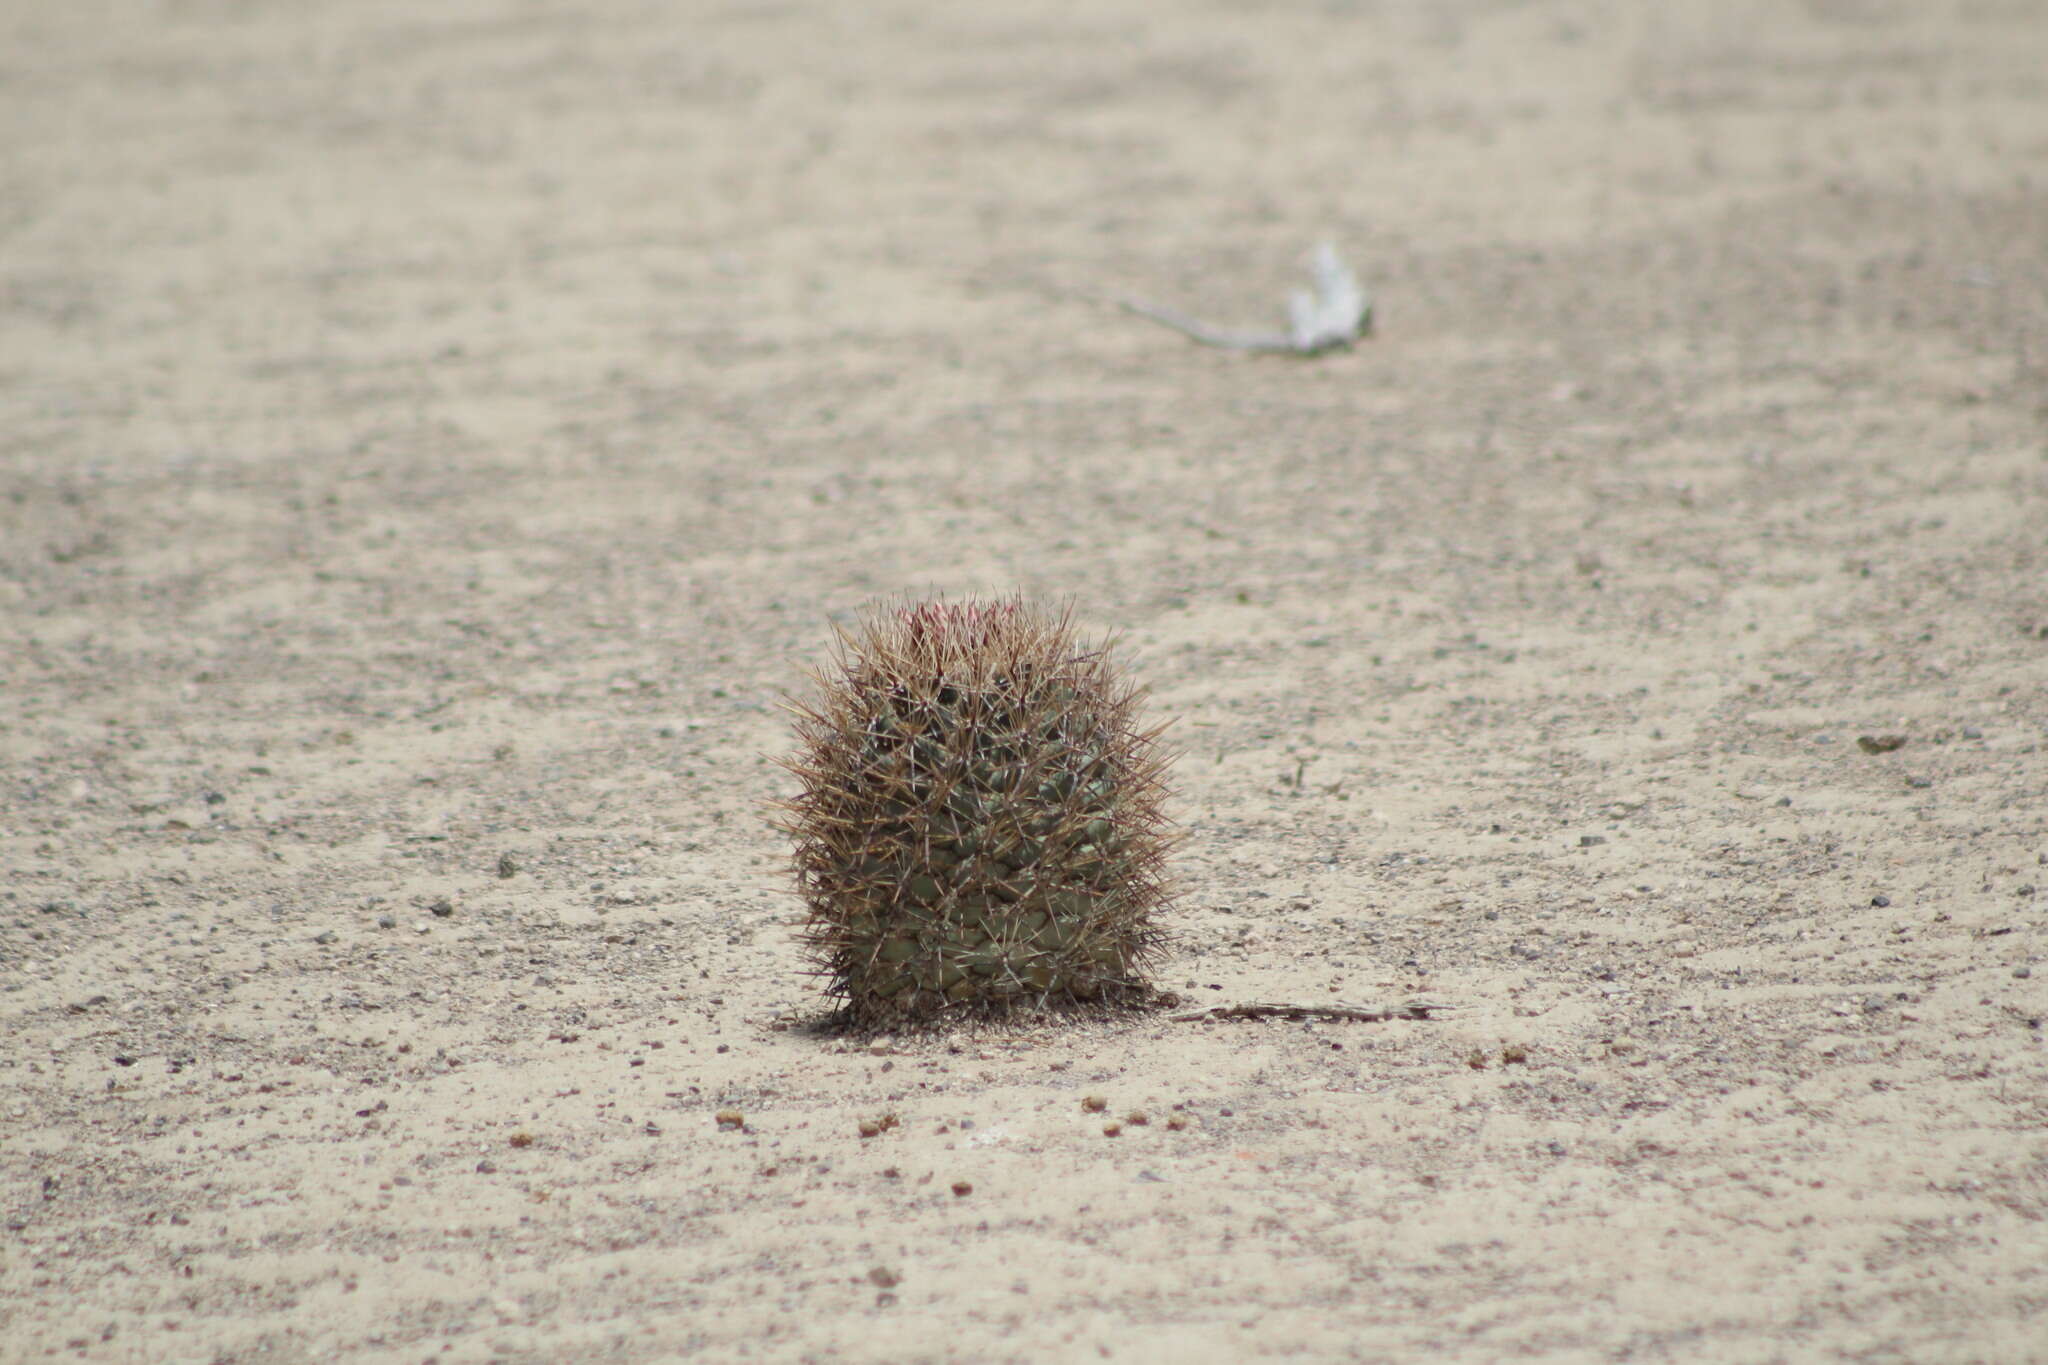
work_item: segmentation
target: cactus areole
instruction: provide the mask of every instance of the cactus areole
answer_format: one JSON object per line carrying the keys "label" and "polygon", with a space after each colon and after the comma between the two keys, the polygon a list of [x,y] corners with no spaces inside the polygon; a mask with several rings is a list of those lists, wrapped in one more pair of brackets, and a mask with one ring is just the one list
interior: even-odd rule
{"label": "cactus areole", "polygon": [[885,605],[839,636],[837,653],[809,699],[792,703],[799,748],[783,762],[802,784],[799,794],[779,804],[778,826],[793,838],[795,882],[810,911],[802,938],[815,964],[856,1024],[873,1026],[956,1013],[1075,1002],[1130,1003],[1150,995],[1144,972],[1160,946],[1154,917],[1170,897],[1163,869],[1171,839],[1164,813],[1166,752],[1137,716],[1143,693],[1117,670],[1106,647],[1078,639],[1066,610],[1054,614],[1012,598]]}

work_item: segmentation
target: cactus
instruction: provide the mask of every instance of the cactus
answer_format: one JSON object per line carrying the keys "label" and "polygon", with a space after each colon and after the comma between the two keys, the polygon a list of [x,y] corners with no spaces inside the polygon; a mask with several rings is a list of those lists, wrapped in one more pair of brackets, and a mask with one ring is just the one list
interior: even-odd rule
{"label": "cactus", "polygon": [[791,702],[799,748],[782,764],[800,780],[801,792],[778,805],[777,825],[793,839],[796,887],[808,906],[803,945],[856,1026],[1072,1002],[1132,1003],[1150,996],[1144,972],[1161,947],[1154,916],[1170,899],[1163,866],[1172,841],[1164,814],[1166,755],[1157,728],[1140,728],[1141,692],[1115,666],[1107,646],[1080,640],[1065,609],[1055,614],[1009,598],[883,606],[846,631],[811,700]]}

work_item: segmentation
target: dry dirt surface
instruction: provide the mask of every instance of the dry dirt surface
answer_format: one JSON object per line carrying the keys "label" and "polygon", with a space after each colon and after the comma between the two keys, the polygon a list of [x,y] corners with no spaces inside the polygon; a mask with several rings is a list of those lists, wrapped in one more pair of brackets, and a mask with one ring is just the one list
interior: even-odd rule
{"label": "dry dirt surface", "polygon": [[[2032,1],[1751,3],[625,3],[9,5],[0,32],[0,1358],[12,1361],[2039,1361],[2048,1345],[2048,12]],[[1175,718],[1181,886],[1161,985],[1197,1004],[1442,1000],[1428,1020],[1090,1018],[879,1040],[835,1034],[795,944],[783,845],[761,808],[789,790],[780,699],[862,602],[905,591],[1016,591],[1073,600]],[[1313,360],[1210,350],[1115,305],[1129,295],[1231,326],[1268,325],[1325,236],[1377,294],[1377,335]]]}

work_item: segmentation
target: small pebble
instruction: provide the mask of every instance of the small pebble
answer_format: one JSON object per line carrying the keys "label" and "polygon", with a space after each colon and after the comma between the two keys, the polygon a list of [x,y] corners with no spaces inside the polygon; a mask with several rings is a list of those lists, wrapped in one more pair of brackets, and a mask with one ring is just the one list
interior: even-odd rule
{"label": "small pebble", "polygon": [[725,1130],[734,1130],[743,1129],[745,1125],[744,1113],[735,1109],[725,1109],[717,1112],[715,1118],[719,1128]]}
{"label": "small pebble", "polygon": [[2031,977],[2032,973],[2031,967],[2027,965],[2016,966],[2012,971],[2012,976],[2017,979],[2026,979]]}
{"label": "small pebble", "polygon": [[1106,1109],[1107,1102],[1105,1097],[1098,1095],[1089,1095],[1082,1098],[1081,1105],[1085,1112],[1101,1112]]}
{"label": "small pebble", "polygon": [[1122,1125],[1113,1121],[1104,1125],[1103,1130],[1103,1134],[1107,1137],[1116,1137],[1120,1135],[1123,1130]]}
{"label": "small pebble", "polygon": [[395,915],[386,913],[378,916],[376,922],[378,927],[382,929],[390,929],[396,927],[397,921]]}
{"label": "small pebble", "polygon": [[964,1197],[972,1193],[973,1189],[971,1182],[962,1180],[953,1182],[951,1186],[953,1194],[957,1197]]}

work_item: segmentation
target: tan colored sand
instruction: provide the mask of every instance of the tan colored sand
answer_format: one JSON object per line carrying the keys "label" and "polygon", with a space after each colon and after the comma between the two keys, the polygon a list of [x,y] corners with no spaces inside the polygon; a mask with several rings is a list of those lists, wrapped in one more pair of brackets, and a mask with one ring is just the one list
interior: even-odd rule
{"label": "tan colored sand", "polygon": [[[2048,17],[2034,4],[1417,5],[192,4],[11,7],[0,34],[0,1351],[6,1361],[1303,1360],[2048,1361],[2048,446]],[[1183,741],[1184,895],[1164,984],[1197,1000],[1447,998],[1465,1008],[1435,1023],[1105,1022],[858,1047],[819,1031],[762,802],[780,791],[778,695],[864,598],[925,587],[1072,594],[1091,628],[1116,629]],[[1380,295],[1377,338],[1308,363],[1207,351],[1109,304],[1127,291],[1230,325],[1270,325],[1310,243],[1332,235]]]}

